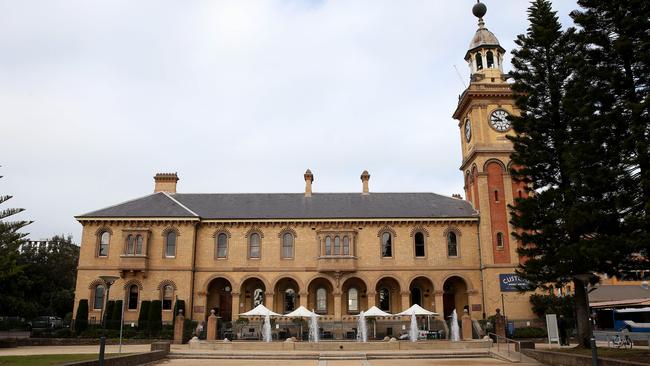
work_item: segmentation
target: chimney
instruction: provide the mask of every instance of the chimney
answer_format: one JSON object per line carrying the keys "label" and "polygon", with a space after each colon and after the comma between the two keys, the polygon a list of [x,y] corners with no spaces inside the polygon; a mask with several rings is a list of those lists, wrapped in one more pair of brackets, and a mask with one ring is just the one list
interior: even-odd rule
{"label": "chimney", "polygon": [[307,169],[304,175],[305,183],[306,181],[305,192],[305,197],[311,197],[312,195],[312,184],[314,180],[314,177],[312,173],[309,169]]}
{"label": "chimney", "polygon": [[364,170],[360,177],[363,183],[363,187],[362,192],[363,195],[369,195],[369,187],[368,182],[369,184],[370,175],[367,170]]}
{"label": "chimney", "polygon": [[154,177],[155,184],[154,193],[159,192],[176,193],[177,182],[179,179],[177,173],[157,173]]}

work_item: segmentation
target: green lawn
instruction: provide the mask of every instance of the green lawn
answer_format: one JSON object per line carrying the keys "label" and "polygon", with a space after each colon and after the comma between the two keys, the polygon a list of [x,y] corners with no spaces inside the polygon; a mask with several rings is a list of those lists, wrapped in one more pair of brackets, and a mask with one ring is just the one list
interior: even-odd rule
{"label": "green lawn", "polygon": [[[599,357],[611,358],[614,359],[644,363],[648,363],[650,359],[650,352],[647,348],[641,349],[635,349],[629,350],[625,349],[603,348],[598,348],[597,351]],[[591,350],[582,348],[572,348],[570,349],[562,349],[561,352],[564,352],[591,356]]]}
{"label": "green lawn", "polygon": [[[55,355],[41,355],[19,356],[0,356],[0,366],[48,366],[61,364],[71,362],[97,359],[99,354],[57,354]],[[114,357],[118,354],[107,354],[106,357]]]}

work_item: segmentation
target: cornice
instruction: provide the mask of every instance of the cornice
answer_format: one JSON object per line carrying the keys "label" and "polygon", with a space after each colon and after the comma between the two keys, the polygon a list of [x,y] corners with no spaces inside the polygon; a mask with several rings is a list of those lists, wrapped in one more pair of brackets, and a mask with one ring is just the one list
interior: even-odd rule
{"label": "cornice", "polygon": [[453,114],[453,118],[458,120],[462,119],[464,112],[468,107],[471,101],[475,99],[482,99],[507,98],[511,99],[514,97],[514,93],[511,88],[510,84],[476,84],[472,83],[461,95],[456,109]]}

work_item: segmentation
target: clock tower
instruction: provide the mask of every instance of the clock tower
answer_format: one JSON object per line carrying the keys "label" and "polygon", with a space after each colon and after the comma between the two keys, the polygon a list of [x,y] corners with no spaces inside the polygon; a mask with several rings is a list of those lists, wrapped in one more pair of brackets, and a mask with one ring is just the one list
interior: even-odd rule
{"label": "clock tower", "polygon": [[[508,205],[513,203],[513,197],[521,197],[526,194],[523,185],[512,180],[509,171],[513,144],[505,137],[513,132],[508,116],[519,113],[514,102],[514,96],[503,70],[503,63],[505,51],[494,34],[487,29],[483,18],[487,12],[487,7],[478,1],[471,10],[478,19],[478,28],[472,39],[465,57],[471,73],[469,86],[462,94],[453,116],[458,121],[462,150],[462,162],[460,168],[464,176],[465,197],[480,214],[479,233],[482,273],[485,278],[485,287],[491,287],[490,283],[498,284],[499,274],[512,274],[520,260],[516,250],[516,242],[510,234],[513,230],[510,224]],[[499,289],[485,289],[484,293],[499,294]],[[486,305],[496,300],[501,303],[500,299],[486,299]],[[494,306],[487,306],[488,315],[493,311]]]}

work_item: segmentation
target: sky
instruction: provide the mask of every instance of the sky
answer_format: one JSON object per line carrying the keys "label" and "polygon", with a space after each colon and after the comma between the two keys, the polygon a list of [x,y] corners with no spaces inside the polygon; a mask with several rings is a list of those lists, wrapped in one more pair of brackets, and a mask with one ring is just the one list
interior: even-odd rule
{"label": "sky", "polygon": [[[434,192],[446,195],[463,192],[459,128],[451,116],[470,76],[463,58],[478,23],[471,10],[475,0],[207,0],[203,1],[153,0],[0,0],[0,176],[0,195],[13,195],[0,209],[19,207],[26,211],[11,218],[35,221],[24,229],[34,241],[58,234],[70,234],[78,244],[82,228],[74,216],[152,193],[156,172],[179,172],[178,191],[199,193],[260,192],[304,192],[304,171],[308,168],[315,174],[314,192],[361,192],[360,174],[365,168],[371,173],[370,192]],[[508,52],[513,49],[515,36],[526,31],[528,0],[483,0],[488,7],[485,23]],[[574,0],[556,0],[554,5],[564,26],[570,25],[569,12],[577,7]]]}

